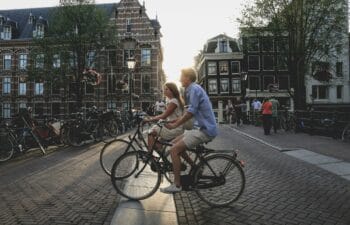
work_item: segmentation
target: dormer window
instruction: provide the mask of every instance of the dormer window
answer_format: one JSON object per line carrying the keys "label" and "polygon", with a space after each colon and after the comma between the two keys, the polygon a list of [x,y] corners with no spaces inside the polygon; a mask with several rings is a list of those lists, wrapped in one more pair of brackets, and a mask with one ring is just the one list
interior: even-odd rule
{"label": "dormer window", "polygon": [[33,24],[34,22],[34,17],[31,12],[28,19],[28,24]]}
{"label": "dormer window", "polygon": [[127,18],[126,23],[127,32],[131,32],[131,19],[128,19]]}
{"label": "dormer window", "polygon": [[43,38],[44,36],[44,25],[42,24],[37,24],[35,30],[33,32],[33,37],[39,38]]}
{"label": "dormer window", "polygon": [[4,16],[0,15],[0,26],[2,26],[3,25],[5,20]]}
{"label": "dormer window", "polygon": [[221,40],[219,43],[219,51],[224,53],[228,52],[228,45],[226,40]]}
{"label": "dormer window", "polygon": [[11,26],[4,26],[3,31],[2,33],[1,31],[1,39],[6,40],[11,40],[12,37]]}

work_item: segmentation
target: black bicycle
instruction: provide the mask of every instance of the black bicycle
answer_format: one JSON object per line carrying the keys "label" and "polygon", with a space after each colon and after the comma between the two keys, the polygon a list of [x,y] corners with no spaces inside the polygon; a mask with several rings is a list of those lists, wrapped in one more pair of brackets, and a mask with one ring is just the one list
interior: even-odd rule
{"label": "black bicycle", "polygon": [[[188,152],[193,153],[194,157],[195,166],[193,167],[182,166],[181,171],[189,171],[181,177],[181,182],[184,190],[191,191],[195,191],[201,199],[211,206],[226,206],[237,200],[243,192],[245,185],[245,177],[243,169],[244,163],[238,160],[236,151],[218,150],[209,149],[203,145],[199,145],[194,149],[189,149]],[[145,199],[151,196],[156,192],[160,185],[163,175],[168,179],[172,173],[172,165],[167,156],[165,148],[156,156],[153,149],[149,152],[139,148],[132,147],[136,137],[139,133],[137,130],[128,145],[130,149],[125,149],[124,153],[121,154],[114,163],[111,170],[111,180],[113,185],[117,192],[128,199],[137,200]],[[160,141],[164,146],[171,146],[170,142]],[[161,127],[163,126],[162,122],[156,123]]]}

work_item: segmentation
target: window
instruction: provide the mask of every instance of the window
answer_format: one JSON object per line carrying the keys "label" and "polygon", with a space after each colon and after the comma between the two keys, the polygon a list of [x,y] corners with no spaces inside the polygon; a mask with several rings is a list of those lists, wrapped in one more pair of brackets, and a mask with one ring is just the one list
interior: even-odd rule
{"label": "window", "polygon": [[112,50],[114,51],[108,51],[108,58],[109,66],[116,66],[117,60],[116,51]]}
{"label": "window", "polygon": [[96,67],[95,66],[95,51],[89,51],[87,54],[87,67],[92,68]]}
{"label": "window", "polygon": [[85,93],[88,94],[94,94],[94,86],[88,83],[85,83]]}
{"label": "window", "polygon": [[219,52],[223,53],[227,53],[228,52],[228,48],[227,41],[225,40],[221,40],[219,43]]}
{"label": "window", "polygon": [[229,79],[221,79],[220,82],[220,93],[229,93]]}
{"label": "window", "polygon": [[260,70],[260,57],[257,55],[252,55],[248,56],[248,69],[251,70],[257,71]]}
{"label": "window", "polygon": [[36,54],[35,67],[35,68],[39,69],[43,69],[44,67],[44,54],[38,54],[37,56]]}
{"label": "window", "polygon": [[23,102],[22,102],[20,103],[19,104],[19,111],[21,111],[21,109],[26,109],[27,108],[27,104]]}
{"label": "window", "polygon": [[260,88],[260,81],[259,77],[254,76],[250,76],[249,79],[249,89],[252,90],[259,90]]}
{"label": "window", "polygon": [[107,104],[107,109],[114,111],[116,111],[117,110],[117,106],[116,102],[110,101],[108,101]]}
{"label": "window", "polygon": [[150,66],[151,64],[151,49],[142,49],[141,52],[141,65],[144,66]]}
{"label": "window", "polygon": [[215,79],[209,79],[208,82],[208,88],[209,90],[208,89],[209,94],[217,94],[217,80]]}
{"label": "window", "polygon": [[273,52],[274,47],[273,38],[271,37],[266,37],[262,39],[262,51],[265,52]]}
{"label": "window", "polygon": [[2,37],[1,38],[5,40],[11,40],[12,37],[11,26],[4,26],[3,31]]}
{"label": "window", "polygon": [[281,71],[286,71],[288,67],[287,62],[288,64],[287,58],[286,56],[280,55],[278,56],[277,57],[277,69]]}
{"label": "window", "polygon": [[269,85],[272,84],[270,85],[274,84],[274,77],[272,76],[264,76],[263,79],[263,84],[264,90],[269,90]]}
{"label": "window", "polygon": [[21,82],[20,80],[19,87],[19,95],[26,95],[27,90],[26,86],[27,88],[26,82]]}
{"label": "window", "polygon": [[232,79],[232,92],[235,93],[241,93],[241,80],[239,79]]}
{"label": "window", "polygon": [[338,85],[337,88],[337,99],[342,99],[343,93],[343,86],[342,85]]}
{"label": "window", "polygon": [[219,67],[220,75],[228,75],[228,62],[226,61],[220,61],[219,63]]}
{"label": "window", "polygon": [[217,73],[217,71],[216,62],[208,62],[207,66],[208,70],[208,75],[216,75]]}
{"label": "window", "polygon": [[240,72],[240,62],[238,61],[235,61],[231,62],[231,73],[234,74],[239,74]]}
{"label": "window", "polygon": [[35,30],[33,30],[33,37],[36,38],[43,38],[44,36],[44,25],[42,24],[37,24]]}
{"label": "window", "polygon": [[38,118],[42,118],[44,114],[44,104],[42,103],[36,103],[34,106],[34,112],[35,116],[40,117]]}
{"label": "window", "polygon": [[117,79],[116,81],[116,76],[113,74],[111,74],[107,77],[108,93],[116,93],[116,89],[117,89],[116,85]]}
{"label": "window", "polygon": [[127,32],[131,32],[132,27],[131,24],[131,19],[127,19],[126,22],[126,28]]}
{"label": "window", "polygon": [[10,70],[11,68],[12,60],[12,56],[9,54],[5,54],[4,57],[4,63],[3,61],[4,65],[4,70]]}
{"label": "window", "polygon": [[77,54],[76,52],[72,53],[74,52],[69,52],[69,64],[71,68],[75,68],[77,64]]}
{"label": "window", "polygon": [[60,83],[56,83],[55,82],[51,83],[51,93],[54,94],[59,95],[60,93]]}
{"label": "window", "polygon": [[274,68],[274,58],[273,56],[269,56],[265,55],[264,57],[263,55],[263,70],[265,70],[272,71]]}
{"label": "window", "polygon": [[27,68],[27,54],[20,54],[19,57],[19,69],[24,70],[28,69]]}
{"label": "window", "polygon": [[248,52],[258,52],[259,50],[259,39],[257,38],[248,38],[247,41],[247,46]]}
{"label": "window", "polygon": [[329,94],[329,90],[328,86],[322,85],[319,86],[315,85],[313,86],[312,87],[312,97],[315,99],[328,99]]}
{"label": "window", "polygon": [[11,92],[11,78],[6,77],[4,78],[3,79],[3,94],[10,94]]}
{"label": "window", "polygon": [[60,68],[61,64],[60,55],[58,54],[54,54],[53,57],[53,68]]}
{"label": "window", "polygon": [[276,49],[278,52],[287,53],[289,49],[288,44],[288,40],[286,38],[282,38],[284,39],[281,39],[277,41],[276,42]]}
{"label": "window", "polygon": [[134,58],[135,54],[135,50],[129,49],[124,49],[124,65],[127,66],[127,60],[130,58]]}
{"label": "window", "polygon": [[44,91],[44,84],[41,82],[36,82],[35,85],[35,90],[34,94],[37,95],[43,95]]}
{"label": "window", "polygon": [[142,93],[150,93],[151,85],[151,79],[150,75],[142,75]]}
{"label": "window", "polygon": [[343,62],[337,62],[336,65],[336,76],[338,77],[342,77],[343,75]]}
{"label": "window", "polygon": [[287,76],[280,76],[278,79],[278,83],[280,91],[281,90],[288,90],[289,88],[289,77]]}
{"label": "window", "polygon": [[2,115],[3,113],[3,118],[7,119],[11,118],[11,107],[10,103],[4,103],[3,106],[3,110]]}

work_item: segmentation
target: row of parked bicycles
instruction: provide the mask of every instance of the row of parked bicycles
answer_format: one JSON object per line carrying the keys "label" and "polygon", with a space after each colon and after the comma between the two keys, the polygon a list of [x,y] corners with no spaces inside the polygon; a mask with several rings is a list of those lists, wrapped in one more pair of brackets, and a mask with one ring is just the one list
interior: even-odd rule
{"label": "row of parked bicycles", "polygon": [[0,126],[0,162],[7,161],[16,155],[24,153],[31,149],[39,148],[44,155],[48,146],[53,145],[81,146],[85,144],[102,141],[106,141],[107,139],[114,138],[135,126],[130,118],[130,113],[126,111],[112,111],[104,112],[100,111],[95,107],[87,109],[83,109],[79,112],[71,114],[61,119],[44,119],[40,122],[31,118],[31,112],[27,109],[23,110],[9,122],[2,122]]}

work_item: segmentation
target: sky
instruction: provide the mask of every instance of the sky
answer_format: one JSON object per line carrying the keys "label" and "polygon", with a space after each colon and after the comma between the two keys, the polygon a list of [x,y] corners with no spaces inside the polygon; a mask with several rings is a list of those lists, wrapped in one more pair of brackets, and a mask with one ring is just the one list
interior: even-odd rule
{"label": "sky", "polygon": [[[151,20],[157,17],[162,27],[161,32],[163,36],[161,40],[164,51],[164,57],[163,68],[169,81],[173,81],[177,82],[179,78],[180,70],[185,67],[189,67],[193,66],[193,59],[203,47],[207,40],[220,34],[225,33],[233,38],[237,37],[238,31],[238,25],[235,18],[240,17],[240,12],[247,0],[158,0],[144,0],[146,8],[146,12]],[[32,8],[39,7],[57,6],[60,0],[2,0],[0,4],[0,9]],[[95,0],[96,3],[114,3],[119,2],[119,0]],[[143,0],[138,0],[142,4]]]}

